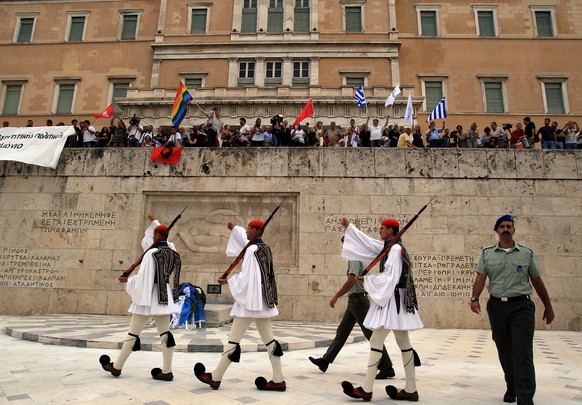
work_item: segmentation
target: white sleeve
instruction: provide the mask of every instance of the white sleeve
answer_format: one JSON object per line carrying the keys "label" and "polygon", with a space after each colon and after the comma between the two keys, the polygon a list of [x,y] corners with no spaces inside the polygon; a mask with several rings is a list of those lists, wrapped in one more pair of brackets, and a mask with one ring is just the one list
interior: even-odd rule
{"label": "white sleeve", "polygon": [[145,254],[143,258],[138,271],[136,275],[129,277],[126,286],[126,291],[131,297],[133,302],[138,305],[151,306],[152,291],[154,282],[156,267],[155,261],[152,255],[158,249],[152,249]]}
{"label": "white sleeve", "polygon": [[342,248],[342,258],[347,261],[353,260],[358,261],[370,262],[377,257],[377,256],[383,249],[384,245],[383,241],[372,238],[361,231],[352,224],[350,224],[346,230],[344,242]]}
{"label": "white sleeve", "polygon": [[366,275],[364,278],[364,287],[373,301],[380,306],[385,307],[394,294],[395,288],[399,281],[402,269],[402,250],[400,244],[396,244],[390,249],[385,266],[384,271],[381,273]]}
{"label": "white sleeve", "polygon": [[141,246],[145,252],[153,243],[153,239],[154,229],[161,224],[160,223],[157,219],[153,221],[152,221],[149,226],[146,230],[144,234],[144,237],[141,242]]}
{"label": "white sleeve", "polygon": [[226,251],[226,255],[230,257],[235,257],[239,255],[239,254],[246,245],[248,241],[246,234],[246,230],[240,226],[235,226],[232,230],[227,244]]}
{"label": "white sleeve", "polygon": [[257,260],[254,254],[257,249],[257,245],[251,245],[246,251],[242,263],[242,271],[232,276],[228,280],[228,284],[231,292],[234,298],[240,305],[249,310],[262,310],[263,306],[261,276],[260,268]]}

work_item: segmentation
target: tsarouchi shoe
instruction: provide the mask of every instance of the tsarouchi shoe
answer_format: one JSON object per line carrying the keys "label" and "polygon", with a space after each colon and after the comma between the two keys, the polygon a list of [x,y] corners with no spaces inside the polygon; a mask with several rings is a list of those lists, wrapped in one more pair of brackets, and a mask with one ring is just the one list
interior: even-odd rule
{"label": "tsarouchi shoe", "polygon": [[159,368],[155,368],[151,370],[151,374],[153,378],[153,379],[157,380],[166,381],[172,381],[174,377],[172,372],[168,373],[163,373],[161,369]]}
{"label": "tsarouchi shoe", "polygon": [[407,392],[403,389],[399,391],[397,388],[391,385],[385,387],[387,395],[392,399],[395,400],[411,401],[416,402],[420,399],[417,391],[410,393]]}
{"label": "tsarouchi shoe", "polygon": [[281,392],[286,391],[286,381],[278,382],[277,383],[272,380],[267,382],[267,380],[263,377],[261,376],[256,378],[255,383],[256,387],[260,390],[271,391],[279,391]]}
{"label": "tsarouchi shoe", "polygon": [[210,373],[206,373],[206,371],[205,366],[201,363],[196,363],[194,367],[194,373],[197,378],[202,382],[209,385],[212,389],[217,390],[220,386],[221,382],[219,381],[214,381],[212,378],[212,374]]}
{"label": "tsarouchi shoe", "polygon": [[351,398],[362,399],[368,403],[372,398],[372,392],[368,392],[364,391],[362,387],[354,388],[352,383],[344,380],[341,384],[343,389],[343,392]]}
{"label": "tsarouchi shoe", "polygon": [[102,355],[99,359],[99,361],[102,367],[105,371],[110,372],[113,376],[117,377],[121,375],[121,370],[119,370],[113,367],[113,363],[108,355]]}

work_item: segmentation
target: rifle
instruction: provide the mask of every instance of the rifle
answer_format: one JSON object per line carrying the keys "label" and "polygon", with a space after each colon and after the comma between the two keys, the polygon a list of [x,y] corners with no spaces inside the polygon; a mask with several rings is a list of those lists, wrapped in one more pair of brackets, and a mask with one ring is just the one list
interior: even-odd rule
{"label": "rifle", "polygon": [[275,214],[280,208],[282,204],[282,201],[275,209],[264,223],[262,227],[257,230],[233,262],[226,271],[225,271],[221,277],[222,278],[226,279],[228,276],[234,269],[243,257],[248,247],[261,235],[263,230],[264,230]]}
{"label": "rifle", "polygon": [[436,196],[434,196],[404,227],[400,229],[398,233],[392,240],[378,255],[364,270],[362,274],[363,276],[367,274],[376,264],[386,256],[394,244],[398,242],[401,237],[406,231],[416,220],[419,216],[428,206],[432,202]]}
{"label": "rifle", "polygon": [[[135,263],[131,265],[128,269],[123,272],[120,278],[127,278],[135,269],[135,268],[139,266],[143,258],[148,251],[158,246],[159,242],[153,242],[149,248],[145,250]],[[174,219],[168,227],[163,233],[160,241],[165,239],[169,233],[169,232],[175,224],[181,217],[183,212],[185,211],[188,206],[186,206]]]}

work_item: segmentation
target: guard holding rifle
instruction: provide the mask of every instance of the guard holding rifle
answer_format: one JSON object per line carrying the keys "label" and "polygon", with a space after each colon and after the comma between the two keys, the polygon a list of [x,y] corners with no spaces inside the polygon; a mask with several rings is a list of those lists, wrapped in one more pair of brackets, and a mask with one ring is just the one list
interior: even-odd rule
{"label": "guard holding rifle", "polygon": [[[269,246],[264,243],[261,237],[265,226],[279,208],[279,206],[267,221],[254,220],[249,222],[246,230],[240,226],[235,226],[230,221],[227,226],[231,232],[226,251],[227,256],[237,256],[237,260],[230,267],[217,281],[220,285],[228,284],[235,301],[230,315],[234,317],[228,343],[217,367],[211,372],[206,372],[205,366],[201,363],[196,363],[194,370],[195,376],[202,382],[209,385],[215,390],[220,387],[223,376],[232,362],[239,362],[241,353],[240,344],[243,335],[254,319],[258,331],[267,349],[272,368],[272,380],[268,381],[262,376],[256,378],[255,385],[259,390],[278,391],[286,391],[286,384],[283,377],[281,364],[282,348],[278,341],[274,337],[272,330],[271,318],[279,314],[277,307],[278,299],[271,250]],[[243,256],[241,272],[227,279],[229,273]]]}
{"label": "guard holding rifle", "polygon": [[[104,370],[109,372],[116,377],[120,375],[125,362],[133,351],[140,350],[140,342],[139,335],[150,318],[153,319],[161,338],[161,347],[163,358],[163,367],[151,369],[151,376],[156,380],[173,381],[172,365],[173,353],[175,342],[170,330],[170,322],[171,314],[180,312],[177,302],[181,264],[180,255],[176,252],[174,244],[167,241],[169,229],[180,216],[176,218],[170,227],[161,224],[151,213],[148,218],[151,222],[142,241],[142,246],[145,252],[141,259],[132,266],[131,270],[139,265],[139,270],[136,275],[129,277],[129,269],[118,278],[121,283],[127,283],[126,290],[133,300],[128,312],[132,313],[129,329],[128,337],[124,342],[118,358],[113,363],[108,355],[102,355],[99,360]],[[169,284],[170,275],[173,275],[173,286]]]}

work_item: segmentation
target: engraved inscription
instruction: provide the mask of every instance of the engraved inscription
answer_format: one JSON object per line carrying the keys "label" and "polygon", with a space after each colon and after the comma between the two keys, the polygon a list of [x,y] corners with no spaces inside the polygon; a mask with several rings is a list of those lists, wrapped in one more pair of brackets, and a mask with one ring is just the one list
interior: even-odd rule
{"label": "engraved inscription", "polygon": [[470,297],[475,276],[475,270],[477,263],[473,256],[457,255],[419,255],[411,255],[411,261],[417,293],[417,297],[428,298],[460,298],[464,299]]}
{"label": "engraved inscription", "polygon": [[40,228],[43,233],[68,233],[81,234],[85,233],[90,229],[116,229],[117,212],[77,211],[63,211],[57,210],[55,211],[42,211],[38,223]]}
{"label": "engraved inscription", "polygon": [[66,270],[61,269],[58,265],[61,258],[59,255],[51,255],[44,252],[26,248],[3,248],[0,254],[0,287],[41,288],[63,288],[66,284]]}

